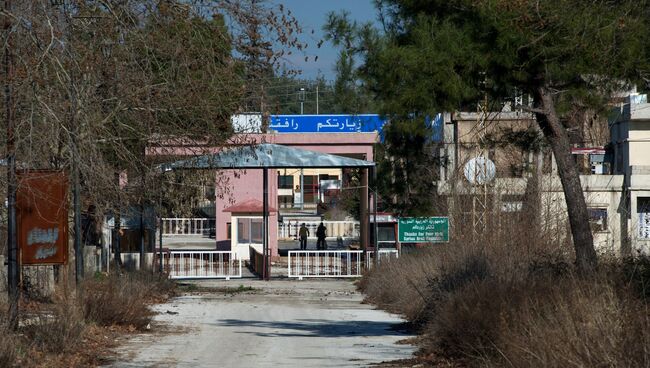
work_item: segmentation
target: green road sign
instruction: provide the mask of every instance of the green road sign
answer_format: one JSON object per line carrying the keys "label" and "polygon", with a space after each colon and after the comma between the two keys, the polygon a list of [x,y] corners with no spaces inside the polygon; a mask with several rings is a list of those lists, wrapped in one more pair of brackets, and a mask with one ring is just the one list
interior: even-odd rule
{"label": "green road sign", "polygon": [[417,218],[398,218],[398,241],[405,243],[422,243],[445,242],[449,242],[449,222],[448,217],[421,217]]}

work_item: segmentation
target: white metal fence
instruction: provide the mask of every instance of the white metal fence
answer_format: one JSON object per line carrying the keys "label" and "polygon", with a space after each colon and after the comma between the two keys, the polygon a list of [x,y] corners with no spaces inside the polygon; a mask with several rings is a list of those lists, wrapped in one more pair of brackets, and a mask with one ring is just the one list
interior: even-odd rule
{"label": "white metal fence", "polygon": [[214,228],[215,220],[210,218],[162,218],[162,228],[163,236],[188,235],[210,235],[210,230]]}
{"label": "white metal fence", "polygon": [[236,252],[224,251],[171,251],[163,254],[163,261],[164,269],[169,275],[170,279],[199,278],[224,278],[228,280],[231,278],[242,278],[242,260],[238,257]]}
{"label": "white metal fence", "polygon": [[[327,237],[358,238],[360,233],[360,225],[358,221],[323,221],[324,226],[327,228]],[[321,221],[289,221],[287,222],[278,223],[278,237],[281,239],[296,238],[302,223],[304,223],[310,233],[310,238],[316,238],[316,231]]]}
{"label": "white metal fence", "polygon": [[[399,253],[397,249],[378,249],[378,259],[379,263],[399,258]],[[374,265],[374,251],[369,249],[366,253],[366,264],[369,269]]]}
{"label": "white metal fence", "polygon": [[361,277],[364,269],[363,262],[363,251],[359,250],[344,250],[340,251],[288,251],[288,276],[302,279],[306,277]]}

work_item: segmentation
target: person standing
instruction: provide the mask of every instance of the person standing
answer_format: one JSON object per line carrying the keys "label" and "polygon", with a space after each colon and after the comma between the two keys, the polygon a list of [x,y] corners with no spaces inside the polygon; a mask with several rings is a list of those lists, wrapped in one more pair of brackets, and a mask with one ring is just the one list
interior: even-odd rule
{"label": "person standing", "polygon": [[317,229],[316,233],[317,239],[317,249],[320,250],[325,250],[326,248],[325,237],[326,239],[326,228],[323,223],[324,222],[321,222]]}
{"label": "person standing", "polygon": [[300,248],[300,250],[306,250],[307,248],[307,239],[310,234],[309,231],[303,222],[299,230]]}

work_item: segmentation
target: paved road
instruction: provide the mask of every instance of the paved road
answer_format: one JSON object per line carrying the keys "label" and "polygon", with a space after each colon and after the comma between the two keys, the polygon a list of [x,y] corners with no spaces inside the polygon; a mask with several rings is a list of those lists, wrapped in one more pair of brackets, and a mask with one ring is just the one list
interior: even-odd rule
{"label": "paved road", "polygon": [[346,280],[303,281],[285,280],[267,282],[246,280],[242,282],[203,281],[201,286],[236,287],[241,284],[254,287],[253,291],[230,294],[216,292],[182,296],[156,308],[163,313],[156,317],[156,321],[185,332],[164,335],[156,334],[143,335],[132,339],[119,351],[120,359],[112,367],[345,367],[358,367],[380,362],[411,357],[414,347],[395,343],[409,337],[398,330],[401,319],[360,303],[362,296],[355,291],[351,282]]}

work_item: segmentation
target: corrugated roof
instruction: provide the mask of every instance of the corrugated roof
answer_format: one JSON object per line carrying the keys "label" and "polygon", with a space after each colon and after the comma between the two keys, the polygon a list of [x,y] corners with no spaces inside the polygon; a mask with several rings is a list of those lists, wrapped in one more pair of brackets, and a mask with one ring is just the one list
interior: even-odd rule
{"label": "corrugated roof", "polygon": [[353,168],[360,168],[375,167],[374,162],[306,150],[287,146],[266,143],[249,146],[239,146],[214,154],[204,155],[161,165],[161,169],[165,171],[177,169],[194,169],[241,168],[340,168],[348,167]]}

